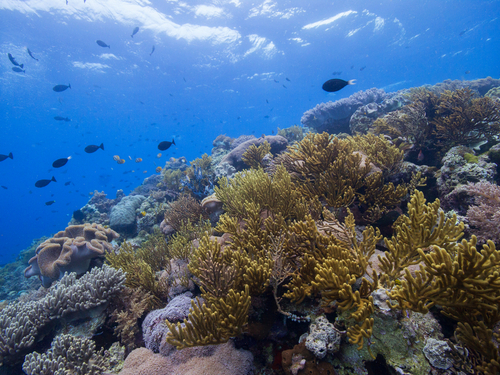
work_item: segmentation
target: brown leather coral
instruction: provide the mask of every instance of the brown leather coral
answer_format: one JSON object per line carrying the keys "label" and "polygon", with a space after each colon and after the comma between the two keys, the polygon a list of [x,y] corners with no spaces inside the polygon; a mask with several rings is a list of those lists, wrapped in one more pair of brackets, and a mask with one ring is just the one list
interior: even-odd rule
{"label": "brown leather coral", "polygon": [[88,269],[93,258],[104,257],[105,252],[112,249],[111,241],[119,236],[116,232],[110,229],[94,223],[95,224],[86,224],[69,226],[64,231],[60,231],[51,238],[45,241],[37,247],[35,256],[29,260],[30,266],[25,269],[25,277],[29,277],[38,275],[44,287],[48,287],[56,280],[63,276],[65,272],[75,272],[78,274],[84,274]]}

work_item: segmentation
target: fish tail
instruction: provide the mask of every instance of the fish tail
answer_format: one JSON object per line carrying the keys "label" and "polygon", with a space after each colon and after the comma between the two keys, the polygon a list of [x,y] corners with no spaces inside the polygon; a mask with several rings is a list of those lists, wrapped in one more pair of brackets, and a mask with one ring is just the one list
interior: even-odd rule
{"label": "fish tail", "polygon": [[101,148],[103,151],[104,149],[103,143],[102,142],[101,145],[98,147]]}
{"label": "fish tail", "polygon": [[24,64],[21,64],[19,65],[21,69],[24,67]]}
{"label": "fish tail", "polygon": [[8,156],[9,158],[13,159],[13,155],[11,151]]}
{"label": "fish tail", "polygon": [[71,88],[70,82],[68,85],[69,88]]}
{"label": "fish tail", "polygon": [[355,83],[356,79],[353,79],[348,81],[348,85],[353,85],[357,83]]}
{"label": "fish tail", "polygon": [[131,36],[133,39],[133,34]]}
{"label": "fish tail", "polygon": [[173,137],[172,143],[174,146],[175,144],[176,146],[175,141]]}
{"label": "fish tail", "polygon": [[51,180],[51,181],[56,182],[57,182],[54,176],[53,176]]}
{"label": "fish tail", "polygon": [[110,45],[108,45],[108,48],[110,48]]}

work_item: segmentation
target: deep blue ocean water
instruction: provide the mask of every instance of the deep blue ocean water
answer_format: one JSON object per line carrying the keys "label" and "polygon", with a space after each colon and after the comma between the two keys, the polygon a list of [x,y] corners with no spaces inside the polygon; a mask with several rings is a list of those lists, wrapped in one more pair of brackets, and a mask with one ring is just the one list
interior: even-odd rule
{"label": "deep blue ocean water", "polygon": [[[190,161],[211,151],[213,140],[220,134],[236,137],[242,134],[268,134],[299,123],[303,112],[322,102],[341,99],[358,91],[376,87],[391,91],[453,79],[473,79],[500,76],[500,2],[475,0],[461,1],[384,0],[378,1],[245,1],[241,0],[177,1],[67,0],[0,0],[0,154],[15,156],[0,163],[0,185],[7,188],[0,188],[0,264],[8,263],[35,238],[51,235],[67,226],[73,211],[85,205],[94,190],[103,191],[112,199],[120,188],[127,194],[170,158],[184,156]],[[331,95],[320,87],[329,78],[356,79],[358,83]],[[173,139],[177,142],[158,159],[158,142]],[[64,168],[54,169],[51,165],[55,159],[73,156]],[[105,150],[89,154],[83,151],[87,145],[104,143]],[[24,65],[25,73],[14,72],[8,53]],[[35,188],[35,181],[53,177],[58,181],[43,188]],[[52,90],[54,85],[71,83],[71,89],[57,93]],[[127,161],[119,166],[113,159],[115,154]],[[69,117],[71,121],[55,121],[54,116]],[[99,47],[95,40],[103,40],[110,48]],[[35,61],[26,53],[28,48],[39,61]],[[135,27],[141,28],[132,39],[131,34]],[[128,157],[144,159],[137,164]]]}

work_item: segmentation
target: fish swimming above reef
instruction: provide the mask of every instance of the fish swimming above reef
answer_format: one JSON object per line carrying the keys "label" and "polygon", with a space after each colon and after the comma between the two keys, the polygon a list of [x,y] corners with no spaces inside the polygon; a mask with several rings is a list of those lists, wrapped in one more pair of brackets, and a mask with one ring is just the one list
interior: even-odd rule
{"label": "fish swimming above reef", "polygon": [[152,55],[155,50],[155,46],[153,44],[152,50],[150,54],[150,57]]}
{"label": "fish swimming above reef", "polygon": [[37,58],[35,58],[29,48],[27,48],[27,51],[30,57],[32,57],[34,60],[39,61]]}
{"label": "fish swimming above reef", "polygon": [[12,64],[16,66],[20,66],[18,67],[23,68],[24,66],[23,64],[19,64],[15,59],[10,53],[8,53],[8,57]]}
{"label": "fish swimming above reef", "polygon": [[62,92],[69,88],[71,88],[71,85],[70,84],[66,85],[64,85],[60,84],[62,85],[57,85],[53,87],[53,91],[58,92]]}
{"label": "fish swimming above reef", "polygon": [[51,182],[57,182],[54,176],[50,180],[46,179],[39,180],[35,183],[35,187],[41,188],[46,186]]}
{"label": "fish swimming above reef", "polygon": [[45,205],[49,206],[55,203],[55,200],[51,200],[53,201],[49,201],[45,202]]}
{"label": "fish swimming above reef", "polygon": [[346,86],[349,85],[354,85],[355,83],[355,79],[347,81],[340,79],[330,79],[323,84],[322,89],[328,92],[335,92],[340,90]]}
{"label": "fish swimming above reef", "polygon": [[103,143],[102,142],[99,146],[95,145],[90,145],[86,147],[85,147],[84,151],[87,153],[93,153],[97,151],[100,147],[103,151],[104,149]]}
{"label": "fish swimming above reef", "polygon": [[68,117],[55,116],[54,119],[58,121],[64,121],[68,122],[71,121]]}
{"label": "fish swimming above reef", "polygon": [[110,45],[108,45],[104,42],[100,40],[97,40],[96,43],[100,46],[105,48],[107,48],[105,47],[110,48]]}
{"label": "fish swimming above reef", "polygon": [[8,155],[6,155],[0,154],[0,162],[6,160],[8,158],[9,158],[13,159],[13,155],[11,151]]}
{"label": "fish swimming above reef", "polygon": [[133,38],[134,35],[138,33],[139,29],[139,27],[135,27],[132,33],[131,37]]}
{"label": "fish swimming above reef", "polygon": [[68,156],[70,157],[58,159],[52,163],[52,166],[55,168],[59,168],[65,165],[71,158],[71,156]]}
{"label": "fish swimming above reef", "polygon": [[164,141],[160,143],[159,142],[158,149],[162,151],[166,151],[167,149],[171,147],[172,143],[174,145],[176,145],[174,140],[173,138],[172,142],[168,141]]}
{"label": "fish swimming above reef", "polygon": [[20,73],[22,73],[20,72],[25,73],[25,70],[22,69],[18,67],[13,67],[12,70],[15,72]]}

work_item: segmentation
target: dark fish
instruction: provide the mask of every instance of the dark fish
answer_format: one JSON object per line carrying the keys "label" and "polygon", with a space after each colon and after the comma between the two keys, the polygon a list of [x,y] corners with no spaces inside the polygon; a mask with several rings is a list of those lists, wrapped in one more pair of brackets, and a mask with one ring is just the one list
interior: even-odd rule
{"label": "dark fish", "polygon": [[52,166],[55,168],[59,168],[65,165],[71,158],[71,156],[68,156],[70,157],[58,159],[52,163]]}
{"label": "dark fish", "polygon": [[85,147],[84,151],[87,153],[93,153],[97,151],[100,147],[103,151],[104,149],[103,143],[100,143],[102,144],[98,146],[96,145],[90,145],[86,147]]}
{"label": "dark fish", "polygon": [[54,202],[55,204],[55,200],[51,200],[53,201],[49,201],[45,202],[45,205],[49,206],[53,204]]}
{"label": "dark fish", "polygon": [[57,92],[61,92],[67,90],[65,89],[71,88],[71,86],[69,83],[66,87],[66,85],[57,85],[53,87],[53,91]]}
{"label": "dark fish", "polygon": [[339,79],[330,79],[323,84],[322,89],[328,92],[335,92],[340,90],[346,86],[355,84],[355,79],[347,81]]}
{"label": "dark fish", "polygon": [[[470,74],[470,70],[466,70],[468,71],[465,71],[465,74]],[[13,67],[13,69],[14,69],[14,68]]]}
{"label": "dark fish", "polygon": [[364,66],[360,68],[360,71],[362,71],[367,67],[365,66]]}
{"label": "dark fish", "polygon": [[151,57],[152,54],[155,50],[155,45],[154,47],[153,45],[152,50],[150,54]]}
{"label": "dark fish", "polygon": [[266,119],[270,117],[269,115],[265,115],[264,118],[266,118]]}
{"label": "dark fish", "polygon": [[287,87],[285,85],[281,85],[286,89]]}
{"label": "dark fish", "polygon": [[463,36],[468,30],[464,30],[460,32],[459,35],[459,36]]}
{"label": "dark fish", "polygon": [[139,29],[139,27],[135,27],[132,33],[131,37],[133,38],[134,35],[138,33]]}
{"label": "dark fish", "polygon": [[8,57],[12,64],[16,66],[20,66],[18,67],[23,68],[24,66],[23,64],[19,64],[15,59],[10,53],[8,53]]}
{"label": "dark fish", "polygon": [[343,72],[339,71],[335,71],[331,74],[334,75],[339,75]]}
{"label": "dark fish", "polygon": [[39,60],[35,58],[29,48],[27,48],[27,51],[31,58],[32,57],[34,60],[39,61]]}
{"label": "dark fish", "polygon": [[158,148],[159,150],[164,151],[171,147],[172,144],[175,145],[175,142],[173,138],[172,142],[168,141],[164,141],[160,143],[159,142]]}
{"label": "dark fish", "polygon": [[104,42],[100,40],[97,40],[96,43],[100,46],[105,48],[107,48],[105,47],[110,48],[110,45],[108,45]]}
{"label": "dark fish", "polygon": [[425,157],[422,151],[423,150],[420,150],[418,155],[417,158],[418,161],[421,162],[423,161]]}
{"label": "dark fish", "polygon": [[269,102],[266,98],[266,102],[268,105]]}
{"label": "dark fish", "polygon": [[72,121],[70,119],[66,117],[56,116],[53,118],[58,121],[65,121],[67,122]]}
{"label": "dark fish", "polygon": [[4,189],[8,189],[8,187],[4,186],[3,184],[1,187]]}
{"label": "dark fish", "polygon": [[41,188],[46,186],[52,181],[57,182],[54,176],[50,180],[46,179],[39,180],[35,183],[35,187]]}
{"label": "dark fish", "polygon": [[290,79],[286,77],[286,80],[290,82]]}
{"label": "dark fish", "polygon": [[25,70],[22,69],[18,67],[14,67],[11,69],[15,72],[22,73],[20,72],[25,73]]}
{"label": "dark fish", "polygon": [[65,186],[69,186],[71,183],[71,181],[67,181],[64,185]]}
{"label": "dark fish", "polygon": [[13,159],[13,155],[11,151],[8,155],[6,155],[0,154],[0,162],[6,160],[8,158],[9,158]]}
{"label": "dark fish", "polygon": [[275,79],[274,80],[275,83],[279,83],[279,81]]}

